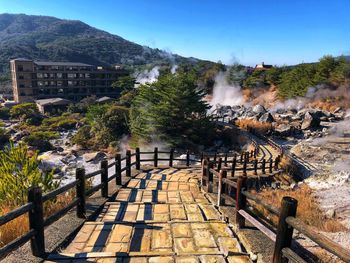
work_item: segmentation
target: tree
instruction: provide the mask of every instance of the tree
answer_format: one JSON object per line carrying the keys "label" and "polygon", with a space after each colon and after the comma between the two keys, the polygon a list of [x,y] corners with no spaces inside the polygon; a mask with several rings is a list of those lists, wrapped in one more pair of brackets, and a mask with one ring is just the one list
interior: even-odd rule
{"label": "tree", "polygon": [[317,68],[317,66],[313,64],[301,64],[296,66],[292,69],[283,73],[281,77],[281,81],[279,85],[279,89],[278,91],[280,96],[284,98],[289,98],[297,96],[304,96],[309,88],[318,84],[315,80],[315,76]]}
{"label": "tree", "polygon": [[0,199],[3,205],[17,206],[25,203],[27,199],[27,189],[33,186],[40,186],[45,193],[53,190],[59,186],[59,182],[54,180],[53,173],[41,173],[39,166],[40,163],[37,152],[31,155],[30,156],[27,145],[21,144],[14,146],[11,142],[11,145],[0,152]]}
{"label": "tree", "polygon": [[90,106],[86,115],[86,119],[88,124],[80,128],[77,133],[73,138],[73,142],[86,147],[92,145],[97,148],[102,147],[106,147],[112,142],[118,141],[122,136],[129,133],[128,121],[129,111],[126,107],[114,105],[107,104],[97,105]]}
{"label": "tree", "polygon": [[206,114],[209,107],[203,100],[205,94],[200,90],[198,90],[194,75],[189,73],[178,73],[174,75],[169,74],[162,77],[156,82],[151,84],[141,85],[137,94],[132,104],[130,114],[130,123],[132,135],[147,142],[151,142],[154,138],[168,143],[173,146],[191,147],[195,144],[207,144],[210,138],[213,128]]}
{"label": "tree", "polygon": [[132,76],[122,76],[116,81],[112,83],[112,87],[115,88],[119,89],[121,90],[121,94],[124,95],[124,94],[129,92],[133,90],[136,82],[136,79]]}

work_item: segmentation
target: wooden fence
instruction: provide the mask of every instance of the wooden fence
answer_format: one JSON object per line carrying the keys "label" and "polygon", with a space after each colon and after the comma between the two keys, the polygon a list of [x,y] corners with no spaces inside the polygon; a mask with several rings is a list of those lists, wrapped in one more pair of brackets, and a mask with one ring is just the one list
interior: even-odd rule
{"label": "wooden fence", "polygon": [[[247,186],[248,176],[242,176],[237,177],[229,176],[226,169],[222,169],[212,161],[207,158],[202,161],[202,186],[205,191],[212,193],[216,190],[217,196],[217,205],[220,206],[225,204],[235,206],[236,212],[235,218],[238,228],[244,228],[246,220],[275,242],[273,259],[273,263],[290,262],[306,262],[291,249],[294,228],[305,235],[327,251],[335,255],[346,262],[350,262],[350,251],[346,249],[320,233],[312,227],[306,224],[296,217],[297,204],[297,200],[287,196],[283,198],[280,209],[264,202],[262,198],[257,195],[247,191],[248,185]],[[273,226],[259,214],[253,212],[248,206],[254,207],[254,203],[262,206],[272,214],[278,217],[278,224],[276,232]]]}
{"label": "wooden fence", "polygon": [[[77,168],[75,180],[48,193],[43,194],[40,187],[30,187],[27,194],[28,202],[25,204],[0,217],[0,226],[1,226],[19,217],[28,213],[29,221],[29,231],[6,245],[0,248],[0,258],[5,256],[25,243],[30,240],[32,253],[35,257],[45,257],[45,240],[44,229],[56,221],[76,206],[76,214],[78,218],[85,218],[86,210],[86,198],[101,189],[101,197],[108,198],[108,183],[115,178],[116,185],[122,185],[122,173],[127,177],[131,177],[131,172],[133,168],[140,170],[142,163],[151,163],[154,167],[158,167],[159,162],[166,162],[168,167],[173,167],[174,161],[181,161],[187,167],[194,163],[200,165],[201,159],[191,159],[189,150],[185,154],[187,158],[183,159],[176,157],[181,154],[174,151],[173,149],[168,152],[160,151],[156,148],[151,152],[141,152],[139,148],[132,154],[130,150],[126,151],[125,158],[117,154],[114,161],[109,163],[105,160],[100,161],[100,169],[86,174],[84,168]],[[73,201],[65,207],[44,219],[44,203],[55,199],[59,195],[65,193],[75,189],[75,197]],[[87,190],[87,180],[96,176],[100,174],[100,183]],[[113,175],[109,175],[109,169],[114,167],[114,171]],[[146,159],[140,159],[144,155],[151,155],[151,157]]]}

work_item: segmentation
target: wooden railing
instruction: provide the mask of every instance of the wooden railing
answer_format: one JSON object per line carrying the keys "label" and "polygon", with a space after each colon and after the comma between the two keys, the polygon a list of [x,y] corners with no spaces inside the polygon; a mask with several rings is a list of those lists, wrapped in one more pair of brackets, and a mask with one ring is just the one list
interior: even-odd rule
{"label": "wooden railing", "polygon": [[[232,177],[227,175],[227,170],[223,169],[219,170],[214,168],[214,162],[204,159],[202,163],[202,176],[201,180],[203,189],[210,193],[217,193],[217,205],[220,206],[225,204],[235,206],[236,212],[236,223],[238,228],[244,228],[246,220],[272,240],[275,244],[273,259],[273,263],[288,262],[289,259],[293,262],[306,262],[297,253],[292,250],[291,246],[293,238],[293,230],[295,229],[309,238],[323,248],[346,262],[350,262],[350,251],[331,240],[312,227],[306,224],[296,217],[297,204],[297,200],[287,196],[282,198],[281,209],[266,203],[262,198],[257,195],[247,191],[247,176]],[[248,206],[254,207],[253,203],[260,205],[273,215],[278,217],[278,223],[276,231],[272,223],[261,215],[248,208]]]}
{"label": "wooden railing", "polygon": [[[0,248],[0,258],[5,256],[25,243],[30,240],[32,253],[35,257],[45,257],[45,242],[44,229],[63,216],[74,207],[76,207],[76,214],[78,218],[85,218],[86,212],[86,198],[101,189],[101,197],[108,198],[108,183],[115,178],[116,185],[122,185],[122,173],[127,177],[131,177],[132,167],[139,171],[142,163],[151,163],[154,167],[158,167],[159,162],[167,162],[166,166],[173,167],[174,161],[182,161],[188,168],[192,163],[201,164],[201,159],[191,159],[190,151],[187,151],[185,160],[175,156],[182,154],[171,150],[169,152],[163,151],[159,151],[156,147],[153,152],[141,152],[138,147],[135,152],[127,151],[124,157],[116,153],[115,160],[109,163],[107,160],[101,160],[99,169],[90,173],[86,173],[84,168],[77,168],[75,180],[48,193],[43,194],[41,187],[33,187],[29,188],[27,193],[28,203],[25,204],[4,215],[0,216],[0,226],[28,213],[29,221],[29,231],[26,233]],[[54,199],[59,195],[67,192],[75,189],[75,196],[72,202],[65,207],[44,219],[44,203]],[[87,190],[87,180],[96,176],[100,174],[100,182]],[[151,155],[151,158],[141,159],[141,155]],[[114,166],[114,172],[111,176],[108,170]],[[159,155],[167,155],[166,159],[165,157],[159,158]]]}

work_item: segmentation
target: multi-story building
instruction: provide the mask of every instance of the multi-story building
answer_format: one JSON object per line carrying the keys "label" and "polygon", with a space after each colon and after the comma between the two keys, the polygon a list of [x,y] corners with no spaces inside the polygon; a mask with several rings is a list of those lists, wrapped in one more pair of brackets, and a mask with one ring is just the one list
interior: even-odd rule
{"label": "multi-story building", "polygon": [[85,97],[93,95],[100,97],[107,96],[116,98],[119,94],[119,89],[115,89],[110,85],[120,77],[127,75],[128,72],[119,67],[110,68],[100,67],[82,63],[64,62],[56,62],[36,61],[25,59],[15,59],[10,61],[14,99],[18,103],[36,100],[36,99],[57,98],[62,98],[77,101]]}

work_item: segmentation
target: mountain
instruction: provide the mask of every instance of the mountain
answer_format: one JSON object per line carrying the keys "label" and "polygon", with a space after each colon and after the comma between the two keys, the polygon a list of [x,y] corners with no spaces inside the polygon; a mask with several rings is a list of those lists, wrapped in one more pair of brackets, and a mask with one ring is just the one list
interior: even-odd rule
{"label": "mountain", "polygon": [[36,16],[21,14],[0,14],[0,75],[9,72],[9,60],[13,58],[22,57],[34,59],[57,61],[69,61],[82,62],[95,65],[111,65],[116,64],[139,65],[164,62],[179,63],[183,62],[188,63],[196,62],[201,60],[193,58],[185,58],[177,55],[173,55],[158,49],[154,49],[134,43],[123,38],[95,28],[88,25],[80,21],[59,19],[54,17],[42,16]]}

